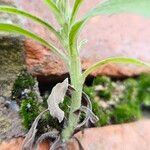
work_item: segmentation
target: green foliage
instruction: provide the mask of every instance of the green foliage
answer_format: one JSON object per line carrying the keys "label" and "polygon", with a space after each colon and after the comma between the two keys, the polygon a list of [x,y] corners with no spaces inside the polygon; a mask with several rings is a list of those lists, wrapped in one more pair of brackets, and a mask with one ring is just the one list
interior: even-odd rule
{"label": "green foliage", "polygon": [[23,121],[23,124],[26,129],[30,129],[31,126],[36,117],[38,116],[39,112],[39,104],[37,104],[37,101],[31,98],[27,98],[29,99],[23,99],[21,104],[20,113],[21,116]]}
{"label": "green foliage", "polygon": [[101,90],[101,92],[100,90],[98,94],[101,98],[102,97],[107,100],[109,100],[111,97],[111,91],[109,90]]}
{"label": "green foliage", "polygon": [[[102,107],[101,106],[99,102],[99,101],[102,97],[103,100],[109,100],[111,98],[112,86],[112,82],[110,78],[105,76],[100,76],[102,77],[96,77],[93,82],[92,86],[89,87],[85,86],[84,85],[84,89],[83,89],[85,93],[87,93],[91,100],[92,104],[92,110],[94,113],[99,119],[99,120],[96,124],[96,126],[104,126],[110,124],[111,117],[110,114],[111,116],[111,111],[109,110],[107,110]],[[100,90],[99,88],[100,86]]]}
{"label": "green foliage", "polygon": [[[64,131],[62,136],[64,141],[66,141],[69,139],[78,123],[78,116],[73,113],[79,109],[80,109],[81,105],[81,98],[83,85],[87,76],[93,71],[105,64],[112,63],[131,63],[137,65],[143,65],[150,66],[148,63],[145,63],[135,59],[120,57],[109,58],[101,61],[94,64],[82,73],[81,63],[78,42],[79,44],[78,38],[80,34],[82,29],[89,19],[96,15],[103,15],[108,14],[106,15],[122,12],[126,12],[135,13],[146,16],[150,16],[150,10],[149,12],[150,4],[150,0],[109,0],[101,2],[78,21],[76,19],[77,14],[80,7],[83,1],[84,0],[75,0],[72,6],[70,5],[69,0],[43,0],[49,7],[53,13],[56,19],[60,26],[61,27],[57,30],[52,26],[48,23],[44,21],[44,20],[29,13],[15,8],[11,8],[7,6],[0,6],[0,11],[3,12],[11,13],[23,16],[36,22],[49,29],[50,32],[53,32],[60,42],[62,46],[58,48],[50,42],[31,32],[25,29],[15,25],[7,23],[0,23],[0,31],[11,32],[20,34],[33,39],[34,40],[45,46],[55,53],[61,58],[63,59],[68,69],[70,76],[71,81],[71,85],[75,88],[75,90],[72,96],[69,115],[68,127]],[[110,92],[111,88],[107,86],[107,89],[100,91],[98,95],[103,98],[108,100],[112,97]],[[131,91],[128,93],[132,93],[132,89]],[[126,98],[132,98],[131,96]]]}
{"label": "green foliage", "polygon": [[89,95],[90,99],[94,99],[96,96],[96,92],[94,90],[94,86],[89,86],[91,87],[85,86],[84,87],[83,91],[88,94],[88,97]]}
{"label": "green foliage", "polygon": [[130,79],[132,78],[125,80],[124,84],[126,89],[125,88],[124,96],[124,100],[125,100],[132,103],[133,102],[137,101],[138,87],[138,81],[134,79]]}
{"label": "green foliage", "polygon": [[135,104],[123,103],[124,104],[120,103],[122,104],[117,105],[113,111],[112,112],[111,117],[112,117],[114,122],[118,124],[119,123],[125,123],[137,120],[141,117],[141,113],[140,106]]}
{"label": "green foliage", "polygon": [[93,85],[97,85],[110,86],[111,82],[110,78],[105,76],[101,76],[103,77],[98,77],[94,79],[93,84]]}
{"label": "green foliage", "polygon": [[102,85],[104,87],[100,89],[98,91],[98,96],[105,99],[105,100],[109,100],[111,98],[112,84],[110,78],[109,78],[105,76],[101,76],[103,77],[99,77],[95,78],[94,82],[93,83],[94,86],[98,85]]}
{"label": "green foliage", "polygon": [[76,18],[77,13],[81,5],[84,0],[75,0],[74,5],[71,16],[70,21],[71,24],[74,23],[74,22]]}
{"label": "green foliage", "polygon": [[47,132],[51,130],[51,129],[55,129],[59,131],[61,131],[63,127],[63,124],[60,124],[57,119],[52,117],[52,116],[49,115],[49,113],[45,113],[47,114],[43,115],[42,119],[40,120],[37,128],[38,129],[38,133],[39,135]]}
{"label": "green foliage", "polygon": [[14,99],[19,102],[19,99],[21,99],[22,93],[25,89],[32,89],[35,83],[35,79],[29,74],[27,72],[23,71],[18,77],[15,81],[14,85],[13,86],[12,96],[13,98]]}
{"label": "green foliage", "polygon": [[[97,126],[102,126],[112,124],[116,124],[129,122],[137,120],[140,118],[142,113],[140,108],[142,103],[143,104],[147,106],[150,106],[150,94],[149,90],[150,86],[150,74],[144,74],[136,78],[130,78],[123,81],[115,82],[110,79],[110,78],[104,76],[100,77],[96,77],[93,82],[93,85],[88,87],[86,85],[84,88],[84,92],[88,94],[90,98],[92,103],[93,111],[99,118],[99,120],[96,125]],[[107,101],[104,99],[107,98],[102,96],[104,95],[99,95],[99,91],[98,93],[96,87],[101,87],[101,89],[109,89],[108,91],[112,94],[111,98]],[[115,102],[113,98],[115,96],[119,98],[119,100],[113,106],[109,105],[110,100]],[[115,83],[116,87],[120,86],[120,85],[124,87],[123,91],[119,90],[116,94],[114,85]],[[108,105],[108,106],[109,107],[103,107],[102,103],[104,103]],[[123,96],[118,96],[121,95]]]}
{"label": "green foliage", "polygon": [[87,19],[97,15],[105,15],[116,14],[124,12],[130,13],[134,13],[145,16],[150,16],[150,10],[149,12],[150,5],[150,1],[148,0],[141,0],[143,1],[139,0],[105,0],[107,1],[100,2],[95,8],[88,12],[84,18],[88,18]]}
{"label": "green foliage", "polygon": [[[22,100],[20,110],[20,114],[22,119],[22,123],[24,127],[28,130],[29,130],[32,124],[35,119],[42,111],[46,109],[47,108],[44,108],[39,102],[38,103],[36,99],[33,99],[33,97],[31,93],[31,97],[26,98]],[[39,122],[38,128],[39,130],[38,134],[46,132],[50,131],[49,130],[49,128],[54,128],[58,130],[61,130],[62,126],[62,124],[59,124],[58,120],[53,118],[53,117],[49,115],[49,113],[48,113],[46,114],[45,114]]]}
{"label": "green foliage", "polygon": [[92,108],[94,113],[99,119],[99,120],[96,124],[95,126],[98,126],[96,127],[100,126],[104,126],[110,124],[110,116],[111,112],[108,110],[104,110],[100,105],[99,107],[99,103],[93,100],[92,103]]}
{"label": "green foliage", "polygon": [[137,95],[139,102],[144,104],[145,105],[150,107],[150,74],[142,74],[138,79],[139,83],[138,81],[138,88],[139,86],[138,91],[138,95]]}
{"label": "green foliage", "polygon": [[33,21],[34,21],[40,24],[41,25],[42,25],[47,28],[53,32],[57,35],[57,33],[55,29],[48,23],[40,18],[33,15],[29,13],[19,9],[13,7],[5,6],[1,6],[0,9],[1,12],[5,12],[14,14],[22,16],[32,20]]}
{"label": "green foliage", "polygon": [[71,99],[69,97],[65,97],[63,103],[60,104],[60,109],[62,109],[65,113],[65,114],[66,119],[69,115],[71,103]]}
{"label": "green foliage", "polygon": [[[49,96],[44,97],[45,100],[42,103],[38,101],[37,96],[37,91],[34,91],[33,88],[35,86],[36,82],[34,78],[32,76],[25,72],[23,72],[18,78],[15,83],[14,90],[17,91],[18,96],[19,94],[18,100],[20,100],[20,102],[19,102],[21,106],[20,109],[20,113],[22,120],[23,125],[26,129],[30,129],[31,126],[36,117],[44,110],[47,109],[48,106],[46,102]],[[58,120],[49,115],[49,113],[48,113],[44,115],[43,115],[42,119],[39,122],[38,129],[40,129],[38,133],[38,134],[48,132],[49,130],[49,128],[54,128],[60,131],[63,127],[63,124],[58,122]],[[68,117],[69,114],[71,101],[70,100],[68,97],[65,97],[64,103],[62,103],[60,104],[60,108],[64,111],[65,115],[65,117]],[[27,93],[25,92],[26,90],[27,92]],[[24,95],[21,94],[24,93]]]}
{"label": "green foliage", "polygon": [[150,64],[148,63],[146,63],[136,59],[123,57],[111,57],[113,58],[108,58],[98,62],[89,67],[83,74],[82,77],[83,75],[83,80],[85,80],[88,75],[92,72],[104,65],[106,64],[113,63],[124,63],[137,65],[141,66],[145,66],[150,67]]}
{"label": "green foliage", "polygon": [[29,74],[25,72],[21,73],[23,74],[20,74],[14,84],[14,89],[21,89],[19,90],[27,89],[34,86],[35,82],[35,79]]}

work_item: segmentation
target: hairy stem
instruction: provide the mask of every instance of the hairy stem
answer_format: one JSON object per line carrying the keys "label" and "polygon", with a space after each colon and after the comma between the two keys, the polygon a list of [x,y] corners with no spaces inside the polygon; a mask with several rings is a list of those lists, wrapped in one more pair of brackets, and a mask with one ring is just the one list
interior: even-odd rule
{"label": "hairy stem", "polygon": [[80,117],[76,114],[74,112],[80,108],[81,104],[81,98],[83,85],[82,80],[82,76],[81,63],[80,58],[78,54],[78,51],[77,50],[73,50],[74,53],[72,55],[70,61],[71,59],[70,69],[70,73],[71,83],[72,85],[75,89],[74,93],[72,94],[71,103],[72,101],[71,105],[69,117],[68,125],[64,130],[62,134],[62,136],[64,141],[68,141],[71,136],[73,133],[75,128],[76,128],[79,118]]}

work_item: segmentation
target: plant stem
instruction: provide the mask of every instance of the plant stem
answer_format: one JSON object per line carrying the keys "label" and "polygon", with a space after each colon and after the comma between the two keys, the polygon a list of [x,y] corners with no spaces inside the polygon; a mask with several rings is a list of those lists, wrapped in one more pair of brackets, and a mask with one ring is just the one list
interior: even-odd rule
{"label": "plant stem", "polygon": [[75,128],[76,128],[79,118],[80,117],[76,114],[74,112],[80,108],[81,104],[82,89],[83,87],[82,78],[82,74],[81,63],[79,55],[77,50],[74,50],[70,60],[71,60],[70,68],[70,72],[71,84],[75,89],[74,93],[72,95],[71,101],[71,105],[69,117],[68,125],[64,130],[62,134],[63,139],[65,142],[69,140],[69,139],[73,133]]}

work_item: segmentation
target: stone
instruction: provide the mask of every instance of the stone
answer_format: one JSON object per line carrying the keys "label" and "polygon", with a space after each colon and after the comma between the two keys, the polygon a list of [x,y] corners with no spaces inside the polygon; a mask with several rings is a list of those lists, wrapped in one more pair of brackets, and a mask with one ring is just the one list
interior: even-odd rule
{"label": "stone", "polygon": [[25,136],[25,129],[22,127],[22,123],[19,115],[17,110],[13,109],[10,106],[9,108],[6,106],[8,99],[7,99],[4,97],[0,96],[0,143],[5,140],[9,140],[16,137],[16,138],[21,136]]}
{"label": "stone", "polygon": [[[149,142],[150,140],[150,121],[149,119],[145,119],[137,122],[119,125],[115,125],[98,128],[85,129],[85,130],[78,133],[75,136],[79,141],[82,146],[85,150],[98,150],[102,149],[103,150],[136,150],[149,150],[150,148]],[[5,141],[0,144],[0,149],[3,150],[20,150],[21,146],[23,142],[23,138],[18,138],[20,139],[13,139],[9,141]],[[72,139],[68,144],[68,150],[79,150],[79,146],[76,140]],[[39,150],[47,150],[49,149],[48,144],[49,146],[48,142],[42,142],[40,146]]]}
{"label": "stone", "polygon": [[[7,139],[7,140],[16,137],[22,136],[26,133],[25,132],[21,124],[21,120],[18,113],[18,107],[10,98],[12,93],[13,85],[18,75],[24,67],[23,45],[22,43],[23,37],[19,35],[10,33],[0,32],[0,142]],[[21,20],[16,16],[5,13],[0,13],[0,22],[14,23],[18,25],[21,25]],[[0,0],[0,5],[4,5],[2,4],[8,5],[15,6],[13,5],[15,4],[10,1],[6,0]],[[8,102],[10,103],[10,107],[8,108],[7,109]]]}
{"label": "stone", "polygon": [[[19,138],[15,139],[16,138],[13,139],[8,141],[5,141],[0,145],[0,149],[3,150],[21,150],[23,142],[23,138]],[[40,143],[39,150],[48,150],[49,149],[49,145],[46,141],[44,142],[41,144]]]}
{"label": "stone", "polygon": [[[88,44],[82,49],[81,54],[83,70],[84,70],[92,64],[98,61],[108,57],[121,56],[125,56],[139,59],[145,61],[150,62],[149,47],[150,49],[150,28],[149,30],[150,23],[149,19],[138,16],[131,14],[122,14],[118,15],[104,16],[95,17],[91,20],[81,34],[81,39],[88,39]],[[26,39],[24,43],[26,51],[26,61],[27,67],[29,72],[36,76],[40,79],[47,79],[53,77],[57,78],[68,73],[66,68],[62,61],[56,56],[49,51],[49,50],[33,41]],[[110,64],[102,67],[91,75],[106,75],[118,77],[127,76],[132,76],[140,74],[142,72],[150,72],[150,68],[138,67],[131,65],[114,64]],[[47,7],[43,4],[41,0],[37,1],[31,0],[21,0],[18,2],[18,6],[38,16],[42,17],[58,27],[53,15],[49,11]],[[44,38],[58,45],[58,41],[54,37],[54,36],[45,29],[26,19],[24,23],[26,28],[38,34]],[[85,12],[96,5],[100,0],[89,0],[85,1],[79,13],[79,17],[83,16]]]}
{"label": "stone", "polygon": [[[20,72],[23,68],[24,60],[23,52],[23,48],[22,43],[23,37],[19,35],[15,34],[0,32],[0,95],[3,96],[9,97],[11,96],[11,92],[13,85],[14,82]],[[21,25],[21,20],[16,16],[5,13],[0,13],[0,22],[14,23],[20,25]],[[0,5],[3,4],[8,5],[12,5],[14,4],[7,1],[7,2],[3,0],[3,1],[2,0],[0,1]]]}
{"label": "stone", "polygon": [[112,150],[146,150],[150,149],[150,143],[149,145],[150,137],[150,120],[148,119],[146,119],[133,123],[118,125],[116,125],[108,126],[100,128],[86,129],[85,131],[81,132],[79,132],[76,136],[81,143],[82,146],[87,150],[101,150],[99,149],[107,150],[111,149]]}

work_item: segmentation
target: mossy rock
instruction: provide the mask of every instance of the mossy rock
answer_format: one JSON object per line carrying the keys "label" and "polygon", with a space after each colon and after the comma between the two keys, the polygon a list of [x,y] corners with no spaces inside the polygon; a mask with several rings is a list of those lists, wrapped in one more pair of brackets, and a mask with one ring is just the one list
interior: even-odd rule
{"label": "mossy rock", "polygon": [[[3,96],[9,97],[11,96],[11,92],[13,85],[14,82],[18,75],[24,67],[24,59],[23,54],[24,56],[23,40],[23,36],[21,36],[17,34],[13,34],[4,32],[0,32],[0,95]],[[0,22],[6,22],[13,23],[19,25],[21,25],[21,21],[19,17],[15,15],[11,15],[7,13],[0,13]],[[7,2],[3,0],[4,1],[0,1],[0,5],[3,4],[7,5],[12,6],[12,3],[7,3]]]}
{"label": "mossy rock", "polygon": [[11,121],[4,117],[5,116],[1,113],[3,112],[0,112],[0,133],[5,133],[9,130],[11,125]]}
{"label": "mossy rock", "polygon": [[[36,92],[35,89],[35,85],[37,85],[37,82],[35,78],[31,75],[25,71],[23,71],[18,77],[15,82],[13,88],[12,96],[17,102],[20,106],[20,114],[22,119],[22,123],[24,127],[28,130],[29,130],[33,122],[40,113],[44,110],[48,108],[47,103],[47,99],[49,95],[44,96],[43,99],[41,96],[42,101],[39,101],[38,98],[39,94],[40,96],[39,90],[36,89]],[[62,130],[63,126],[63,123],[60,124],[57,119],[51,117],[49,113],[49,111],[47,114],[43,115],[42,119],[39,122],[38,127],[39,131],[38,134],[40,134],[42,132],[48,132],[49,128],[54,128],[58,130]],[[64,103],[60,104],[60,107],[65,113],[66,118],[69,114],[70,107],[69,107],[71,103],[70,99],[67,97],[65,97]],[[38,96],[37,94],[38,92]]]}

